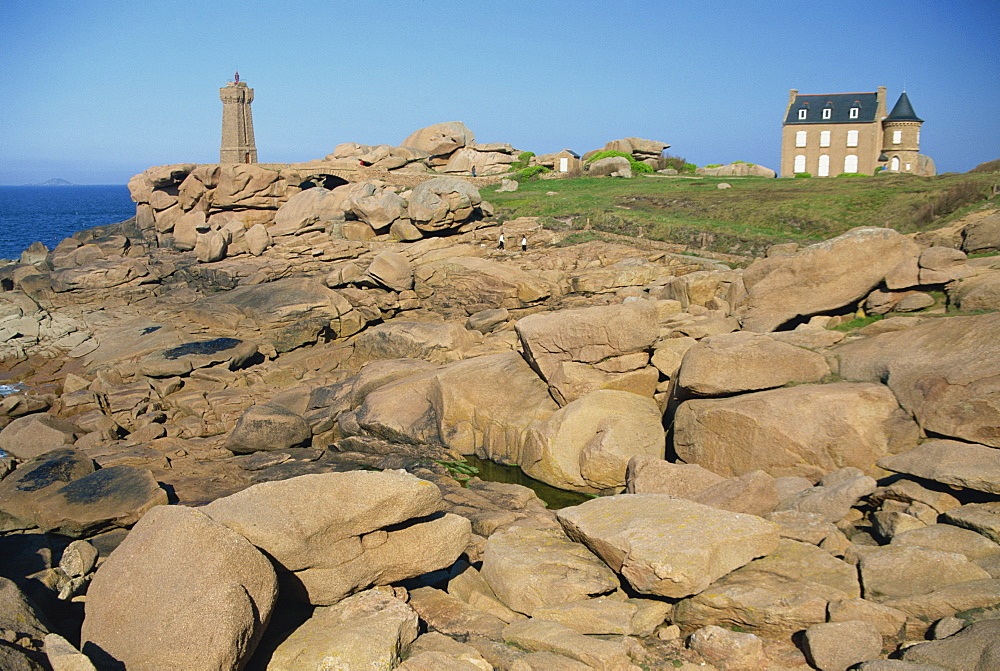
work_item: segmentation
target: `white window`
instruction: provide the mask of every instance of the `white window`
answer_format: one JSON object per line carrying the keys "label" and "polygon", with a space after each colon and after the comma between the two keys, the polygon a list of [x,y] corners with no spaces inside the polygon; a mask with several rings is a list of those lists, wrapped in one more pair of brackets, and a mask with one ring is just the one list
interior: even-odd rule
{"label": "white window", "polygon": [[909,163],[907,163],[905,168],[907,172],[911,171],[911,164]]}
{"label": "white window", "polygon": [[920,131],[918,128],[916,135],[916,141],[918,146],[919,146],[920,138]]}
{"label": "white window", "polygon": [[849,113],[849,118],[851,119],[855,119],[859,118],[859,108],[857,107],[851,107]]}
{"label": "white window", "polygon": [[805,155],[796,155],[794,159],[794,164],[793,173],[801,173],[806,172],[806,159]]}
{"label": "white window", "polygon": [[901,144],[902,134],[902,130],[893,130],[892,143],[894,144]]}
{"label": "white window", "polygon": [[798,110],[798,119],[801,120],[805,120],[806,118],[807,112],[807,108],[802,108]]}
{"label": "white window", "polygon": [[846,155],[844,163],[844,173],[858,173],[858,159],[857,155]]}
{"label": "white window", "polygon": [[857,130],[849,130],[847,133],[847,138],[846,147],[858,147],[859,131]]}
{"label": "white window", "polygon": [[569,161],[567,157],[561,157],[559,165],[559,172],[564,172],[564,173],[569,171]]}
{"label": "white window", "polygon": [[825,177],[829,176],[829,169],[830,159],[829,155],[821,155],[819,158],[817,176],[821,177]]}
{"label": "white window", "polygon": [[892,157],[890,164],[890,170],[899,172],[900,162],[898,157]]}
{"label": "white window", "polygon": [[829,147],[831,139],[831,131],[825,130],[820,132],[820,147]]}
{"label": "white window", "polygon": [[807,131],[797,131],[795,137],[795,147],[806,147]]}
{"label": "white window", "polygon": [[826,120],[831,118],[831,115],[832,111],[830,108],[826,108],[822,110],[822,119]]}

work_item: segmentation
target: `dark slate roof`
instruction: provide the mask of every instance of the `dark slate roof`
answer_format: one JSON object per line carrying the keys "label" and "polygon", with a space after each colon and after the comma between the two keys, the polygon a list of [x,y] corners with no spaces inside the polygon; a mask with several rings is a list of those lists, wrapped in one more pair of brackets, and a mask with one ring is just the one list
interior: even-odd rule
{"label": "dark slate roof", "polygon": [[[873,92],[860,93],[820,94],[797,95],[795,100],[790,107],[784,123],[792,125],[827,124],[832,123],[868,123],[876,121],[877,101],[877,93]],[[854,119],[850,118],[850,110],[853,106],[859,108],[858,118]],[[831,114],[829,119],[823,119],[822,110],[826,108],[831,108]],[[807,110],[806,119],[799,119],[799,110],[804,108]]]}
{"label": "dark slate roof", "polygon": [[886,120],[893,121],[915,121],[921,122],[925,121],[917,117],[905,91],[904,90]]}

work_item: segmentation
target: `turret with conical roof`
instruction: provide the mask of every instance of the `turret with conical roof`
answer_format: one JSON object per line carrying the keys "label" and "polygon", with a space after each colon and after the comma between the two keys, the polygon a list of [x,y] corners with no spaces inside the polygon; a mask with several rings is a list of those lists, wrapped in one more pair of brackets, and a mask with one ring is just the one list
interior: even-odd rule
{"label": "turret with conical roof", "polygon": [[919,152],[920,129],[923,122],[916,114],[906,92],[904,90],[889,114],[883,121],[883,140],[882,153],[886,162],[884,167],[893,172],[923,173],[927,170],[921,163]]}
{"label": "turret with conical roof", "polygon": [[911,121],[921,122],[925,121],[916,116],[911,103],[905,91],[903,91],[889,115],[886,117],[886,121]]}

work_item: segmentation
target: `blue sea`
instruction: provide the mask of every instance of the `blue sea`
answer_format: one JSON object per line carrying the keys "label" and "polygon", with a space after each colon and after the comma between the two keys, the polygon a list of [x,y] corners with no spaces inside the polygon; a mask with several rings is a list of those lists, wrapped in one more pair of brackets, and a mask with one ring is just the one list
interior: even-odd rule
{"label": "blue sea", "polygon": [[89,186],[0,186],[0,259],[19,259],[22,251],[36,241],[40,241],[51,249],[63,239],[76,232],[96,226],[115,223],[131,218],[135,213],[135,205],[130,198],[128,188],[123,185],[93,185]]}

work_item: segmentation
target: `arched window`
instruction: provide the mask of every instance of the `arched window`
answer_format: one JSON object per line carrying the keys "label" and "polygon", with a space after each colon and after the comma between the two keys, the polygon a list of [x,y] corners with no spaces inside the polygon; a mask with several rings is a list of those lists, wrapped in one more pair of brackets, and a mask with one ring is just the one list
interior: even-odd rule
{"label": "arched window", "polygon": [[830,159],[829,155],[821,155],[819,158],[817,176],[824,177],[829,176],[829,169]]}
{"label": "arched window", "polygon": [[796,136],[795,147],[805,147],[807,138],[807,131],[802,130],[796,132]]}
{"label": "arched window", "polygon": [[844,166],[843,173],[858,173],[858,159],[857,155],[846,155],[844,162]]}
{"label": "arched window", "polygon": [[900,161],[898,157],[893,157],[890,162],[890,171],[899,171]]}
{"label": "arched window", "polygon": [[794,159],[794,164],[793,173],[801,173],[806,172],[806,159],[805,155],[796,155]]}

